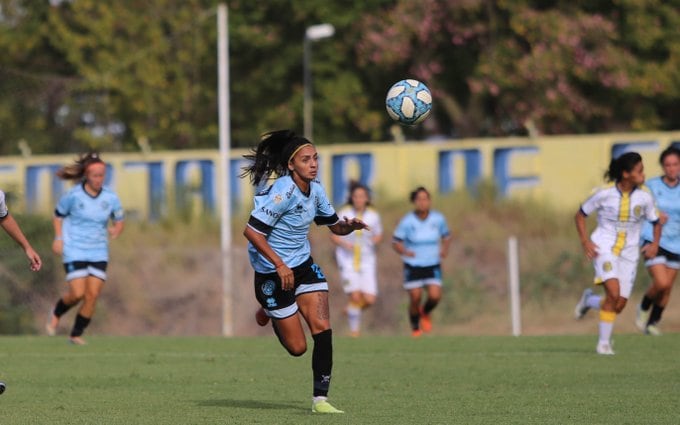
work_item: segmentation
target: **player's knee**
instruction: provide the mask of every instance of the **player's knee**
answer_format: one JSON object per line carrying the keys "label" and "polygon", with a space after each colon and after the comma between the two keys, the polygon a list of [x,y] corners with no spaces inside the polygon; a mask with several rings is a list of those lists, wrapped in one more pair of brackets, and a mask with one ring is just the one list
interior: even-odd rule
{"label": "player's knee", "polygon": [[304,355],[307,349],[306,343],[292,343],[294,344],[289,344],[283,345],[291,356],[298,357]]}

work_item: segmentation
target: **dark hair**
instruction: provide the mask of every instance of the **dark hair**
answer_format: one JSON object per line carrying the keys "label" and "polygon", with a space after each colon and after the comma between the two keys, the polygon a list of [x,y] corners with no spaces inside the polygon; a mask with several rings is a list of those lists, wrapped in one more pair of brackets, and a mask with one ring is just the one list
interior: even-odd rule
{"label": "dark hair", "polygon": [[680,157],[680,149],[673,145],[672,145],[668,147],[663,151],[662,151],[659,157],[659,164],[663,167],[663,163],[667,156],[672,155],[676,155],[679,159]]}
{"label": "dark hair", "polygon": [[98,163],[104,164],[104,161],[102,160],[97,152],[92,151],[85,154],[81,154],[77,160],[72,164],[67,165],[58,170],[55,174],[60,178],[66,180],[83,180],[88,167],[93,164]]}
{"label": "dark hair", "polygon": [[619,182],[622,178],[624,172],[631,172],[635,166],[643,160],[637,152],[627,152],[611,160],[608,170],[605,172],[604,177],[609,181]]}
{"label": "dark hair", "polygon": [[369,188],[365,185],[355,180],[351,180],[349,184],[349,191],[347,203],[353,207],[354,205],[352,200],[352,196],[357,189],[362,189],[367,193],[368,199],[367,205],[371,205],[371,192]]}
{"label": "dark hair", "polygon": [[252,184],[256,186],[273,174],[278,177],[289,174],[288,163],[293,155],[301,146],[312,143],[305,138],[297,135],[292,130],[279,130],[265,133],[262,137],[258,145],[252,149],[250,154],[244,155],[244,158],[248,159],[252,162],[247,166],[243,167],[243,171],[240,176],[242,178],[248,176]]}
{"label": "dark hair", "polygon": [[424,192],[425,193],[430,197],[430,193],[429,192],[425,187],[421,186],[420,186],[410,193],[410,201],[413,203],[420,192]]}

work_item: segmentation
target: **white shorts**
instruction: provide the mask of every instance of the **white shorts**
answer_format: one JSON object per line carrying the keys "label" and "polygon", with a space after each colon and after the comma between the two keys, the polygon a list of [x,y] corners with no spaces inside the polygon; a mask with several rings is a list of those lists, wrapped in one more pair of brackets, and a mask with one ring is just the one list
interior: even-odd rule
{"label": "white shorts", "polygon": [[353,266],[340,267],[340,273],[344,293],[349,294],[355,292],[359,292],[375,296],[378,294],[378,290],[375,265],[362,265],[357,272]]}
{"label": "white shorts", "polygon": [[599,254],[593,261],[593,265],[595,273],[594,284],[602,284],[606,281],[612,279],[618,279],[620,290],[620,296],[624,298],[629,299],[632,292],[637,270],[637,261],[631,261],[619,256],[607,253],[608,254]]}

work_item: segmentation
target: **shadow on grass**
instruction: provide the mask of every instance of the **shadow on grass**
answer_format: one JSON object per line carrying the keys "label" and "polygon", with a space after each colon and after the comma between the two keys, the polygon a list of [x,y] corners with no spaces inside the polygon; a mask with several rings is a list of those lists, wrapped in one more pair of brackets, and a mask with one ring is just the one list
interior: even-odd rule
{"label": "shadow on grass", "polygon": [[290,404],[275,402],[252,400],[215,399],[211,400],[204,400],[196,402],[198,406],[209,407],[224,407],[237,408],[256,409],[279,410],[307,410],[302,408],[300,404]]}

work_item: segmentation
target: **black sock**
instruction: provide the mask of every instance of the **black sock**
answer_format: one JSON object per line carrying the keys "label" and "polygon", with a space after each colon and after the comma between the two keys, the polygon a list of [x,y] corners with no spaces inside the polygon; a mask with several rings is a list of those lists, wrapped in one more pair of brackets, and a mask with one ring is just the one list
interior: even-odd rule
{"label": "black sock", "polygon": [[420,317],[419,313],[414,315],[409,312],[409,317],[412,330],[417,330],[419,329],[419,325]]}
{"label": "black sock", "polygon": [[644,311],[648,311],[651,306],[653,302],[654,301],[645,294],[640,304],[640,309]]}
{"label": "black sock", "polygon": [[68,311],[73,305],[67,305],[62,301],[64,300],[60,298],[58,302],[56,304],[53,310],[53,314],[57,317],[59,318],[60,317]]}
{"label": "black sock", "polygon": [[656,325],[661,319],[662,314],[665,307],[659,306],[659,305],[655,303],[652,308],[652,312],[651,313],[648,321],[648,325]]}
{"label": "black sock", "polygon": [[312,356],[313,384],[313,393],[314,397],[321,396],[327,396],[330,385],[332,365],[332,330],[328,329],[317,334],[313,335],[314,345]]}
{"label": "black sock", "polygon": [[435,301],[428,299],[425,304],[423,308],[423,312],[427,315],[429,315],[432,310],[437,306],[438,302],[439,301]]}
{"label": "black sock", "polygon": [[85,329],[90,323],[91,319],[78,314],[76,317],[74,325],[71,333],[71,337],[78,337],[82,335]]}

